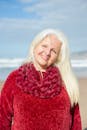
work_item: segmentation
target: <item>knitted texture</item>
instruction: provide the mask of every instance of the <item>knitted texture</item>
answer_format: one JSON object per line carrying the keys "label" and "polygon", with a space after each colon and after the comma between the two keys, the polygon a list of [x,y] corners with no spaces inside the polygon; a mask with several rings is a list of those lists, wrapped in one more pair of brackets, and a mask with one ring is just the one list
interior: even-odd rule
{"label": "knitted texture", "polygon": [[[78,104],[73,107],[73,109],[71,109],[71,106],[69,97],[65,88],[64,84],[57,86],[60,88],[57,94],[56,95],[51,97],[52,96],[47,97],[44,93],[44,96],[38,97],[40,96],[35,93],[31,94],[27,88],[29,83],[27,81],[27,87],[24,87],[26,86],[22,84],[23,82],[20,78],[20,80],[22,83],[19,82],[18,77],[22,78],[21,75],[19,77],[19,69],[10,74],[7,79],[3,87],[3,89],[1,93],[0,115],[0,130],[82,130],[81,125],[81,121],[79,109],[79,105]],[[36,78],[38,78],[40,77],[37,77],[39,72],[35,72],[34,75],[35,73]],[[43,78],[36,80],[37,81],[43,82]],[[44,79],[46,74],[47,77],[47,75],[48,72],[44,73]],[[35,71],[33,67],[32,71]],[[32,81],[35,82],[35,79]],[[25,90],[24,88],[26,88],[26,92]],[[59,72],[57,71],[56,71],[57,73]],[[24,83],[25,85],[25,80]]]}
{"label": "knitted texture", "polygon": [[32,94],[33,96],[37,96],[41,98],[50,98],[59,94],[61,90],[62,84],[62,79],[59,71],[57,67],[51,67],[47,68],[47,71],[43,73],[42,72],[43,78],[40,73],[40,72],[37,71],[32,63],[30,64],[26,64],[20,67],[18,71],[17,81],[17,85],[26,92]]}

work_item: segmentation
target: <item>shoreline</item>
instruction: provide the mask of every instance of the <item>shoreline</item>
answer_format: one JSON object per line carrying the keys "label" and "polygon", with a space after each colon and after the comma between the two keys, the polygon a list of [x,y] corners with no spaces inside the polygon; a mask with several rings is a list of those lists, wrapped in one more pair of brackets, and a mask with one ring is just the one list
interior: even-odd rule
{"label": "shoreline", "polygon": [[[77,77],[77,78],[79,85],[80,99],[79,103],[80,107],[80,109],[82,124],[83,130],[86,130],[87,128],[87,105],[86,101],[87,97],[87,77]],[[0,91],[3,85],[4,81],[1,81],[0,79]]]}

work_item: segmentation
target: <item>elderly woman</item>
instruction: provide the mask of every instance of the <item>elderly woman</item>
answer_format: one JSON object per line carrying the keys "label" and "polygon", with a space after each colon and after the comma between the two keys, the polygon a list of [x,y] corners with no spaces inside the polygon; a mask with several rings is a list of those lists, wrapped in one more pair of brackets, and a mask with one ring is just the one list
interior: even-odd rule
{"label": "elderly woman", "polygon": [[38,34],[33,41],[29,52],[30,53],[24,63],[16,70],[11,73],[6,80],[1,93],[1,103],[0,130],[82,130],[81,124],[81,120],[79,108],[79,97],[78,84],[76,79],[72,71],[70,62],[69,57],[69,50],[67,41],[63,33],[51,29],[47,29]]}

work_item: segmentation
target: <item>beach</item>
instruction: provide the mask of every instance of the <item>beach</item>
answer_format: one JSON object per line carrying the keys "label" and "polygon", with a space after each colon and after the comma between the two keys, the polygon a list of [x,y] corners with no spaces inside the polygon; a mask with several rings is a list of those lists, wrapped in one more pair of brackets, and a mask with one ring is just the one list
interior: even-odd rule
{"label": "beach", "polygon": [[81,116],[83,128],[83,130],[87,130],[87,77],[83,78],[80,78],[78,79],[79,83],[80,97],[80,106]]}
{"label": "beach", "polygon": [[[87,98],[87,78],[86,77],[84,78],[78,78],[79,85],[80,95],[80,100],[79,105],[80,103],[80,109],[82,122],[83,130],[87,130],[87,100],[86,102]],[[1,89],[3,85],[3,81],[0,81],[0,89]]]}

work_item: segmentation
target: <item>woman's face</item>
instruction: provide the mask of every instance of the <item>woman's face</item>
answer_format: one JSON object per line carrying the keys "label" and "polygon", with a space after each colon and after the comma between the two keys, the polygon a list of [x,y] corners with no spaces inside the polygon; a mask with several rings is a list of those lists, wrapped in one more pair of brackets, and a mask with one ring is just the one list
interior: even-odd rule
{"label": "woman's face", "polygon": [[37,68],[38,69],[44,71],[46,70],[46,68],[55,63],[58,57],[61,47],[62,44],[55,35],[51,34],[47,36],[37,45],[36,46],[34,49],[34,62]]}

